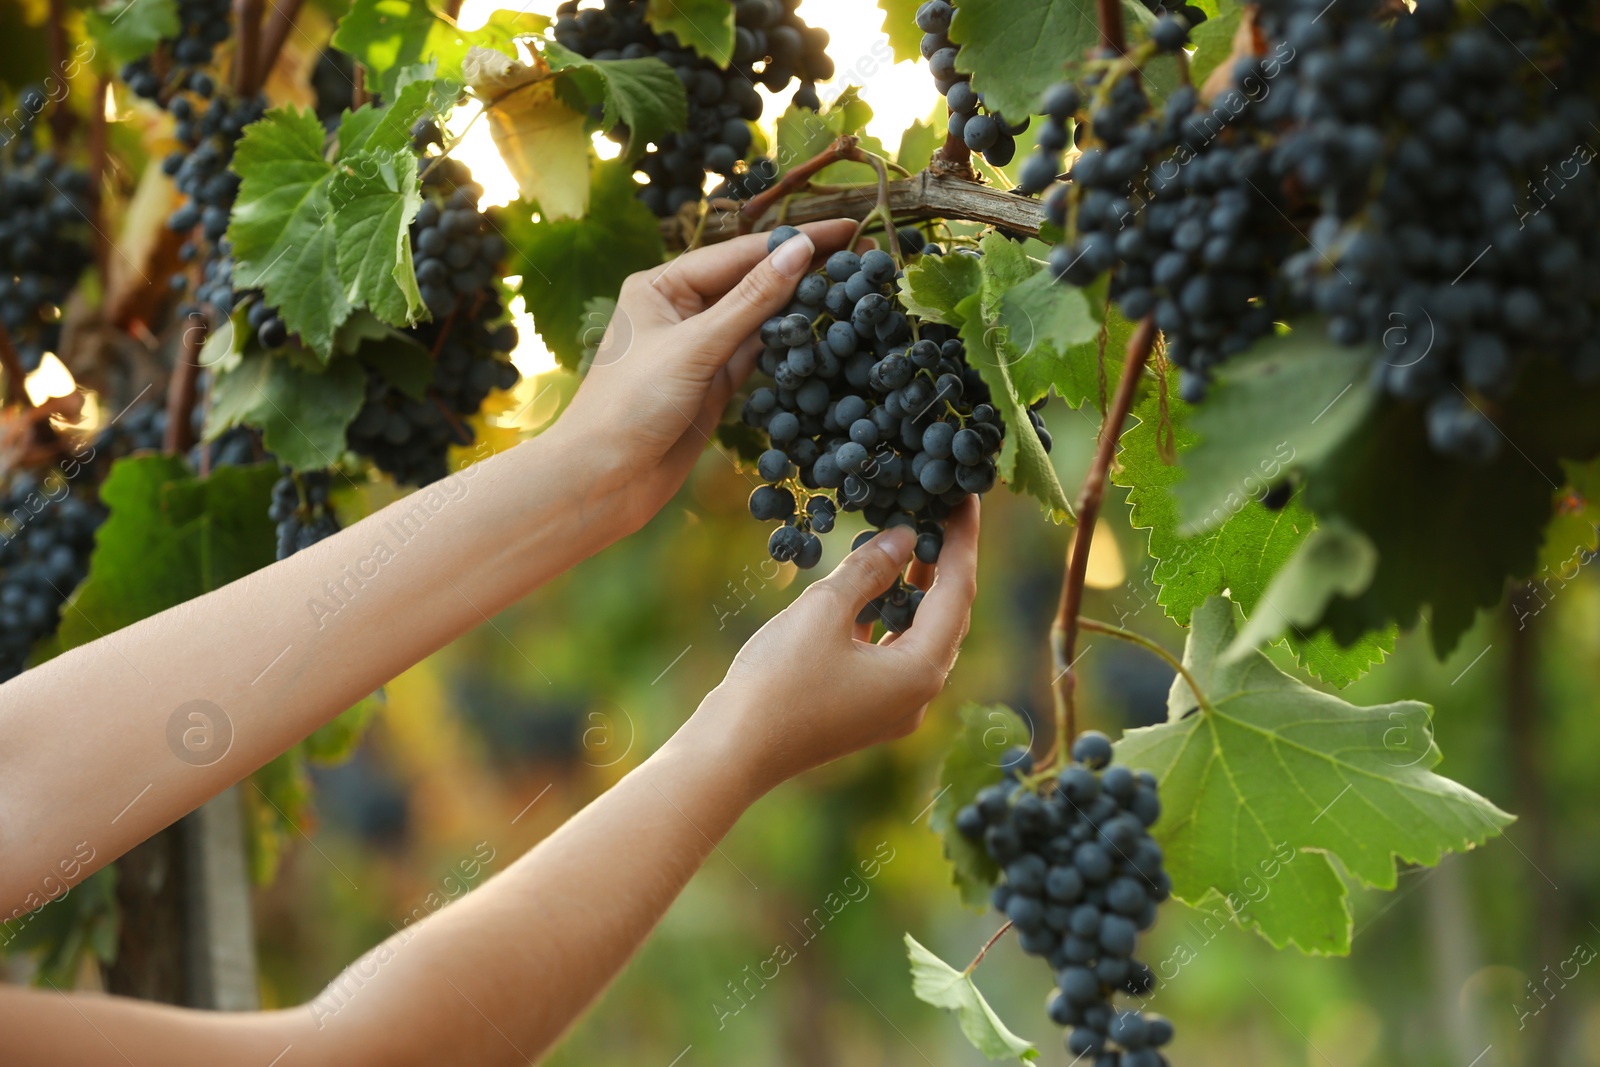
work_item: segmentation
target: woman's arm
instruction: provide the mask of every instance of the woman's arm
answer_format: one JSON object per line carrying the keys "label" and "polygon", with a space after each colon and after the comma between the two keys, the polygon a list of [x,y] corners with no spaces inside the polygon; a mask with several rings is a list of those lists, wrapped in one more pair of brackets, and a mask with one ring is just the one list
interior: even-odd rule
{"label": "woman's arm", "polygon": [[[825,251],[849,239],[852,223],[820,223],[767,257],[763,234],[698,251],[628,280],[594,366],[566,414],[544,435],[427,487],[288,560],[58,657],[0,688],[0,916],[37,906],[64,880],[76,881],[267,762],[386,681],[551,578],[646,521],[679,487],[754,356],[749,340],[763,319],[786,304],[815,247]],[[183,732],[190,727],[228,738],[225,755],[184,759]]]}
{"label": "woman's arm", "polygon": [[890,530],[859,550],[765,626],[741,652],[725,681],[663,748],[536,848],[474,892],[391,938],[350,969],[308,1006],[264,1015],[218,1015],[103,997],[0,989],[0,1033],[7,1034],[7,1062],[17,1066],[196,1067],[402,1067],[456,1062],[481,1067],[522,1065],[543,1054],[629,959],[688,880],[750,803],[785,778],[864,746],[910,733],[943,683],[964,634],[975,586],[977,505],[970,501],[952,518],[935,580],[910,631],[879,646],[858,641],[853,619],[871,597],[886,588],[911,556],[913,536],[904,529]]}

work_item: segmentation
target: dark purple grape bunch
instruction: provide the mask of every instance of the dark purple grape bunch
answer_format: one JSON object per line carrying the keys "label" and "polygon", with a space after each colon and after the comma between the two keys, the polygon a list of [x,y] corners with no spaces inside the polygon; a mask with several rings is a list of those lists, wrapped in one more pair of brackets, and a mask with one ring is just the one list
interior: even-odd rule
{"label": "dark purple grape bunch", "polygon": [[52,149],[41,149],[36,142],[36,122],[49,101],[42,90],[34,86],[20,92],[13,108],[17,121],[0,134],[0,260],[0,318],[11,337],[24,371],[36,370],[45,354],[59,347],[63,306],[92,258],[92,231],[86,206],[91,185],[85,172],[70,165]]}
{"label": "dark purple grape bunch", "polygon": [[[706,173],[716,173],[734,186],[753,141],[750,123],[762,117],[763,103],[756,86],[778,93],[798,77],[794,104],[817,111],[821,104],[814,83],[832,78],[835,67],[826,53],[827,31],[806,25],[796,13],[799,0],[733,0],[735,42],[729,67],[721,69],[670,34],[656,34],[647,23],[647,0],[608,0],[602,7],[579,9],[576,0],[566,0],[558,8],[553,34],[558,44],[595,61],[658,58],[673,68],[687,92],[688,112],[685,129],[665,134],[640,160],[637,168],[649,178],[638,196],[656,215],[665,216],[702,199]],[[619,143],[627,139],[627,130],[619,127],[606,133]]]}
{"label": "dark purple grape bunch", "polygon": [[157,100],[179,88],[185,88],[209,96],[213,80],[205,69],[212,65],[217,47],[232,35],[232,3],[228,0],[178,0],[177,11],[180,28],[178,37],[162,40],[157,47],[161,57],[149,56],[126,63],[121,70],[122,79],[134,94],[144,99]]}
{"label": "dark purple grape bunch", "polygon": [[[499,284],[507,248],[492,210],[479,210],[480,187],[472,180],[469,168],[453,159],[424,156],[423,201],[409,232],[420,292],[433,318],[405,331],[427,351],[435,354],[433,380],[422,398],[413,397],[378,374],[369,370],[365,402],[345,432],[348,445],[403,484],[426,485],[448,474],[448,448],[469,445],[476,436],[466,420],[478,412],[491,391],[513,388],[521,377],[508,357],[518,343],[517,329],[506,318]],[[419,126],[413,137],[423,146],[437,137],[437,129]]]}
{"label": "dark purple grape bunch", "polygon": [[[789,308],[761,325],[759,367],[773,382],[753,390],[741,411],[744,423],[765,432],[770,446],[758,459],[757,472],[764,483],[753,491],[748,505],[755,519],[780,522],[767,545],[773,558],[808,570],[822,560],[822,537],[834,527],[839,511],[860,512],[874,530],[903,524],[917,532],[916,558],[933,565],[942,549],[944,519],[968,496],[992,489],[1005,428],[979,372],[967,363],[965,346],[952,327],[910,319],[898,306],[895,285],[899,270],[890,254],[876,249],[863,253],[836,251],[820,270],[801,279]],[[909,625],[921,596],[909,588],[890,590],[875,617],[896,631]],[[799,232],[784,225],[769,236],[769,251]],[[941,254],[937,246],[924,244],[922,254]]]}
{"label": "dark purple grape bunch", "polygon": [[1072,1056],[1092,1058],[1096,1067],[1163,1067],[1168,1062],[1159,1050],[1173,1038],[1172,1024],[1161,1016],[1113,1004],[1116,994],[1143,998],[1155,989],[1156,976],[1150,967],[1134,957],[1140,932],[1150,929],[1172,889],[1161,849],[1148,833],[1162,812],[1156,780],[1150,772],[1112,765],[1113,747],[1106,735],[1088,730],[1073,741],[1071,765],[1042,781],[1031,781],[1033,758],[1022,748],[1010,750],[1002,761],[1006,779],[979,791],[974,801],[957,812],[955,824],[961,835],[981,845],[1002,870],[1002,879],[992,892],[992,904],[1014,925],[1024,952],[1045,959],[1056,974],[1056,990],[1047,1008],[1051,1020],[1070,1029],[1064,1044]]}
{"label": "dark purple grape bunch", "polygon": [[328,499],[332,473],[327,470],[310,471],[297,475],[286,468],[273,487],[268,516],[276,525],[276,558],[280,561],[337,533],[342,528]]}
{"label": "dark purple grape bunch", "polygon": [[37,642],[57,630],[61,606],[87,574],[96,531],[107,514],[88,492],[59,492],[66,480],[59,474],[16,473],[0,496],[0,514],[10,517],[0,532],[0,683],[22,672]]}
{"label": "dark purple grape bunch", "polygon": [[1031,119],[1026,115],[1014,123],[984,105],[982,95],[972,88],[969,75],[956,71],[959,47],[947,37],[957,6],[947,0],[927,0],[918,9],[915,16],[917,27],[922,30],[921,53],[928,62],[939,91],[946,99],[949,110],[948,134],[962,142],[970,151],[981,153],[990,164],[999,167],[1010,163],[1016,152],[1016,137],[1028,129]]}

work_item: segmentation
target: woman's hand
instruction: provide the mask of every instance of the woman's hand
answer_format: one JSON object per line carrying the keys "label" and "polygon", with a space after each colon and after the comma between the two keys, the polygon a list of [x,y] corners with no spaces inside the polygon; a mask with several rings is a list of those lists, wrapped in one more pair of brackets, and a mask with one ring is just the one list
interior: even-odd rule
{"label": "woman's hand", "polygon": [[929,701],[941,691],[966,633],[975,592],[979,504],[971,497],[951,515],[935,576],[910,629],[872,644],[854,620],[869,601],[889,588],[911,558],[916,535],[905,527],[891,528],[850,554],[831,575],[810,585],[790,606],[766,623],[740,651],[722,684],[706,700],[690,725],[710,729],[723,742],[718,749],[728,757],[748,761],[758,789],[765,789],[806,770],[871,745],[908,735],[920,724]]}
{"label": "woman's hand", "polygon": [[560,422],[562,431],[586,440],[582,451],[605,461],[616,488],[624,495],[631,527],[641,526],[673,495],[705,447],[724,409],[754,364],[761,347],[757,334],[761,323],[786,307],[800,278],[811,268],[815,258],[844,246],[854,231],[854,222],[837,220],[801,226],[804,238],[792,238],[769,256],[766,250],[767,234],[754,234],[691,252],[654,269],[629,276],[622,286],[617,307],[583,383]]}

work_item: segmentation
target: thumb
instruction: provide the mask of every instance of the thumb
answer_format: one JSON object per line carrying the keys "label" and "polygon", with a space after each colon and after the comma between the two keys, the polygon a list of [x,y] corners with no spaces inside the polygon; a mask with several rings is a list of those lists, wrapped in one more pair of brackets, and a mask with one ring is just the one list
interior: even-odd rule
{"label": "thumb", "polygon": [[911,558],[916,538],[915,532],[905,526],[895,526],[879,534],[846,557],[832,573],[813,586],[829,590],[849,605],[851,620],[872,600],[890,587]]}
{"label": "thumb", "polygon": [[816,248],[809,237],[802,232],[785,241],[701,316],[709,343],[700,348],[701,353],[728,352],[756,333],[765,320],[780,311],[790,302],[799,279],[807,272]]}

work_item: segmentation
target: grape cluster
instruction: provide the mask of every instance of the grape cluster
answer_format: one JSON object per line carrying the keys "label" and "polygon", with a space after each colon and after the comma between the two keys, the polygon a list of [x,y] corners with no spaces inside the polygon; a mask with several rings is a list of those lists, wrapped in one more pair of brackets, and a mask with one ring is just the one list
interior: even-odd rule
{"label": "grape cluster", "polygon": [[22,118],[0,152],[0,317],[15,346],[24,371],[36,370],[45,352],[54,350],[60,342],[61,307],[92,258],[91,230],[85,205],[90,189],[86,173],[63,162],[54,152],[39,150],[35,137],[35,123],[47,100],[41,90],[31,87],[19,95],[16,113]]}
{"label": "grape cluster", "polygon": [[61,606],[87,573],[96,530],[106,515],[103,509],[82,493],[57,489],[59,474],[42,479],[29,471],[15,474],[0,498],[0,611],[0,683],[22,672],[35,643],[56,631]]}
{"label": "grape cluster", "polygon": [[1025,115],[1015,124],[984,105],[982,95],[972,88],[969,75],[955,70],[959,47],[949,40],[948,33],[957,6],[947,0],[926,0],[917,10],[914,21],[924,34],[920,47],[941,94],[945,96],[949,111],[948,134],[965,144],[970,151],[980,152],[989,163],[997,167],[1009,164],[1016,153],[1016,137],[1028,128],[1031,119]]}
{"label": "grape cluster", "polygon": [[1508,396],[1529,364],[1553,356],[1575,380],[1600,381],[1600,286],[1600,202],[1590,146],[1599,114],[1589,53],[1595,34],[1566,32],[1545,5],[1505,2],[1480,8],[1450,0],[1424,0],[1380,27],[1375,0],[1339,0],[1323,19],[1309,1],[1281,0],[1267,7],[1266,31],[1298,52],[1291,74],[1294,132],[1277,146],[1279,171],[1315,197],[1309,246],[1285,261],[1282,268],[1299,304],[1325,314],[1333,340],[1387,346],[1378,381],[1396,400],[1424,405],[1429,439],[1435,451],[1473,462],[1497,456],[1504,440],[1486,412]]}
{"label": "grape cluster", "polygon": [[212,78],[203,69],[211,65],[216,47],[231,36],[231,0],[178,0],[177,8],[180,30],[178,37],[161,41],[155,54],[125,64],[121,72],[122,79],[134,94],[154,101],[176,88],[185,87],[197,92],[203,85],[208,96]]}
{"label": "grape cluster", "polygon": [[[94,439],[93,447],[96,458],[112,461],[139,452],[158,452],[163,449],[168,418],[165,405],[153,403],[139,403],[125,411],[117,420],[100,431]],[[210,471],[225,466],[245,466],[259,461],[264,455],[259,446],[256,432],[249,427],[237,426],[224,432],[213,441],[195,444],[186,458],[191,469],[200,471],[204,457]],[[192,412],[192,429],[197,439],[203,430],[204,413],[197,405]],[[202,448],[210,453],[203,457]]]}
{"label": "grape cluster", "polygon": [[[506,357],[517,345],[517,331],[508,323],[495,324],[504,316],[497,283],[506,246],[490,213],[476,207],[481,191],[464,165],[447,158],[430,165],[423,181],[424,202],[411,226],[410,237],[421,295],[434,319],[406,331],[435,356],[434,380],[423,399],[412,398],[376,373],[368,373],[366,401],[346,431],[348,445],[403,483],[423,486],[446,475],[448,446],[470,444],[474,433],[462,420],[476,413],[491,390],[512,388],[520,375]],[[417,140],[427,142],[435,131],[418,129]]]}
{"label": "grape cluster", "polygon": [[1031,757],[1021,748],[1006,753],[1006,781],[980,789],[973,803],[959,809],[954,823],[962,835],[981,845],[1002,870],[1003,878],[992,893],[992,904],[1010,920],[1026,953],[1046,959],[1055,974],[1057,990],[1047,1006],[1051,1020],[1072,1029],[1064,1041],[1070,1055],[1092,1059],[1096,1067],[1163,1067],[1168,1062],[1158,1050],[1172,1039],[1174,1029],[1164,1017],[1134,1009],[1118,1009],[1111,998],[1118,992],[1142,998],[1154,989],[1156,976],[1148,965],[1134,958],[1139,933],[1155,924],[1159,904],[1170,896],[1171,884],[1160,848],[1147,832],[1162,812],[1156,782],[1150,773],[1111,765],[1114,750],[1107,736],[1088,730],[1072,746],[1073,763],[1038,785],[1023,780],[1034,770]]}
{"label": "grape cluster", "polygon": [[[657,34],[648,26],[646,0],[605,0],[603,7],[579,9],[576,0],[566,0],[559,8],[553,34],[560,45],[594,60],[657,58],[673,68],[688,93],[688,118],[684,131],[666,134],[637,164],[649,180],[638,196],[656,215],[665,216],[701,199],[707,171],[731,179],[752,145],[751,123],[761,117],[764,103],[756,90],[757,84],[778,93],[797,77],[801,83],[793,98],[796,105],[816,110],[821,104],[813,83],[831,78],[835,68],[826,53],[827,31],[807,26],[795,12],[799,0],[734,0],[735,41],[730,65],[724,71],[670,34]],[[625,131],[614,130],[611,135],[625,140]]]}
{"label": "grape cluster", "polygon": [[[237,302],[231,276],[226,234],[240,179],[228,168],[244,128],[264,115],[268,102],[261,96],[241,100],[214,93],[207,82],[201,82],[200,89],[172,95],[166,107],[175,120],[174,137],[182,147],[165,156],[162,166],[186,201],[167,219],[168,228],[189,237],[180,248],[180,258],[187,262],[204,256],[203,281],[196,294],[200,305],[211,307],[226,317]],[[181,271],[170,279],[175,290],[187,289],[188,279]],[[200,309],[188,306],[182,313]]]}
{"label": "grape cluster", "polygon": [[[916,555],[924,563],[936,562],[942,543],[942,521],[966,496],[992,489],[1005,428],[978,371],[967,365],[964,343],[948,325],[915,321],[894,305],[895,262],[888,253],[874,249],[861,255],[845,250],[830,255],[823,268],[801,279],[789,309],[762,324],[759,367],[774,383],[754,390],[743,406],[742,421],[765,432],[771,446],[759,458],[756,470],[765,483],[752,492],[748,506],[756,519],[779,522],[767,545],[772,558],[808,569],[821,560],[821,535],[832,529],[839,511],[860,511],[873,528],[905,525],[918,532]],[[784,225],[769,236],[769,251],[799,232]],[[916,604],[905,591],[907,611],[884,615],[885,621],[909,620]]]}
{"label": "grape cluster", "polygon": [[298,476],[286,469],[274,485],[268,515],[276,525],[276,558],[280,561],[329,537],[341,529],[335,513],[328,500],[331,472],[326,470],[306,472]]}

